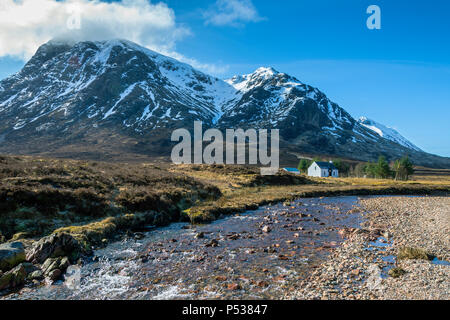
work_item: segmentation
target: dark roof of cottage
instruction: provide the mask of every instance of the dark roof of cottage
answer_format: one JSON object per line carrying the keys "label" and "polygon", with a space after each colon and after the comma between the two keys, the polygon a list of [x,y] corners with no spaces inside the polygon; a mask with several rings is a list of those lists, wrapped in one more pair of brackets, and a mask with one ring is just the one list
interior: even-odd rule
{"label": "dark roof of cottage", "polygon": [[314,162],[322,169],[329,169],[336,170],[334,169],[338,170],[337,169],[334,165],[333,163],[327,162]]}

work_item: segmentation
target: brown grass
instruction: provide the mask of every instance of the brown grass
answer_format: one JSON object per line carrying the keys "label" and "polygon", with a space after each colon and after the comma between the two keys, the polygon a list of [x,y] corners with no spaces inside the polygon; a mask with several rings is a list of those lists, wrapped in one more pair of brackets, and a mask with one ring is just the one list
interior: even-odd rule
{"label": "brown grass", "polygon": [[127,212],[136,212],[159,211],[175,219],[179,217],[182,210],[187,208],[197,201],[216,198],[221,194],[217,187],[182,174],[172,172],[151,164],[113,164],[109,163],[24,157],[4,157],[0,158],[0,235],[8,239],[20,232],[27,232],[31,237],[49,233],[57,228],[74,224],[80,224],[104,217],[120,215]]}
{"label": "brown grass", "polygon": [[47,159],[43,158],[2,156],[0,160],[0,242],[15,237],[36,237],[63,230],[96,241],[130,225],[124,217],[131,219],[133,226],[140,223],[162,225],[182,219],[189,219],[193,222],[211,221],[224,215],[246,211],[267,204],[304,197],[381,194],[427,194],[437,192],[449,193],[450,179],[444,175],[442,179],[436,178],[436,174],[414,176],[412,181],[401,181],[355,178],[324,179],[293,175],[283,172],[273,176],[261,176],[259,168],[250,166],[198,165],[173,165],[166,163],[143,163],[139,164]]}

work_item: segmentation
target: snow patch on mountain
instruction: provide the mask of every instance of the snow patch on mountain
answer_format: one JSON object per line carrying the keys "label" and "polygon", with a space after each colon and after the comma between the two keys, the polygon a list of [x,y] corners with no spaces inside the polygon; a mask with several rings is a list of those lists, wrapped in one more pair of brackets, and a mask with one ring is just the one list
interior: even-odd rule
{"label": "snow patch on mountain", "polygon": [[280,73],[270,67],[260,67],[254,72],[250,74],[235,76],[233,78],[225,80],[225,82],[231,85],[238,91],[243,93],[247,92],[256,87],[262,84],[264,81],[274,77],[276,75]]}
{"label": "snow patch on mountain", "polygon": [[270,95],[261,101],[256,96],[246,101],[239,106],[240,109],[245,109],[245,107],[250,107],[256,104],[264,108],[261,111],[269,117],[268,122],[272,125],[276,125],[279,121],[284,120],[292,109],[296,106],[298,102],[304,100],[306,96],[299,96],[293,93],[294,88],[302,92],[306,90],[306,86],[298,80],[283,73],[281,73],[270,67],[261,67],[250,74],[235,76],[224,81],[236,89],[235,99],[229,101],[223,108],[226,111],[231,111],[228,116],[236,116],[239,110],[233,110],[243,97],[250,94],[255,90],[262,89]]}
{"label": "snow patch on mountain", "polygon": [[416,146],[411,142],[404,137],[396,130],[392,128],[379,123],[367,118],[363,116],[359,118],[358,123],[379,135],[380,136],[386,139],[394,142],[406,147],[418,151],[422,150]]}
{"label": "snow patch on mountain", "polygon": [[214,113],[213,121],[217,122],[223,113],[222,106],[231,100],[235,98],[237,92],[235,88],[224,81],[215,77],[210,76],[198,71],[191,66],[169,57],[163,55],[126,40],[120,40],[136,51],[140,51],[144,53],[157,64],[162,75],[170,82],[169,87],[174,90],[185,95],[187,93],[191,96],[201,99],[203,99],[212,104],[213,108],[210,111]]}

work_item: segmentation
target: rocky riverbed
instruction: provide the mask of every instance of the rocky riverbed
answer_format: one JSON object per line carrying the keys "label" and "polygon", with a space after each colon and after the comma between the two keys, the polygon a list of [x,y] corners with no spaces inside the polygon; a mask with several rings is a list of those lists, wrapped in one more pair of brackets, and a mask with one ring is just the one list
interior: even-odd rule
{"label": "rocky riverbed", "polygon": [[343,245],[333,251],[330,257],[310,276],[299,283],[299,289],[293,294],[288,294],[285,298],[298,299],[438,299],[449,300],[450,293],[450,197],[377,197],[361,199],[360,203],[367,213],[361,229],[348,229],[344,231],[348,238]]}
{"label": "rocky riverbed", "polygon": [[[82,259],[46,258],[63,247],[65,252],[75,246],[69,238],[53,237],[35,244],[25,257],[30,261],[42,263],[39,270],[27,261],[9,271],[8,279],[22,278],[25,285],[14,292],[3,291],[3,299],[449,299],[450,273],[449,239],[450,197],[336,197],[304,199],[268,206],[239,215],[231,216],[206,225],[192,225],[185,223],[176,223],[164,228],[147,229],[118,236],[118,240]],[[23,248],[16,244],[9,251],[8,261],[25,260]],[[64,276],[53,273],[67,268]]]}
{"label": "rocky riverbed", "polygon": [[363,219],[363,213],[359,208],[358,197],[339,197],[307,199],[265,207],[239,215],[231,216],[206,225],[193,226],[186,223],[180,223],[146,232],[132,234],[120,241],[110,244],[106,248],[95,251],[93,257],[82,264],[69,267],[64,281],[58,281],[53,284],[30,284],[14,294],[6,295],[6,299],[279,299],[296,288],[298,281],[306,277],[326,259],[332,249],[338,246],[344,239],[340,231],[346,228],[358,228]]}

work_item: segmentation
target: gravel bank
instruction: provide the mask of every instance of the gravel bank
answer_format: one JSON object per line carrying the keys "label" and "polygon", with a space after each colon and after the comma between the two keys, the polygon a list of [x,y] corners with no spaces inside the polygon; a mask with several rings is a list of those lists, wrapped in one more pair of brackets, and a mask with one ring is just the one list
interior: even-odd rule
{"label": "gravel bank", "polygon": [[[349,239],[332,253],[329,260],[323,264],[307,279],[299,283],[299,289],[292,295],[285,297],[293,299],[450,299],[450,220],[450,197],[378,197],[360,199],[361,209],[367,212],[367,220],[361,229],[351,229],[341,230],[341,235]],[[417,260],[397,260],[396,256],[402,247],[422,248],[428,254],[435,257],[441,261]],[[402,269],[405,273],[396,278],[389,276],[389,270],[396,267]]]}

